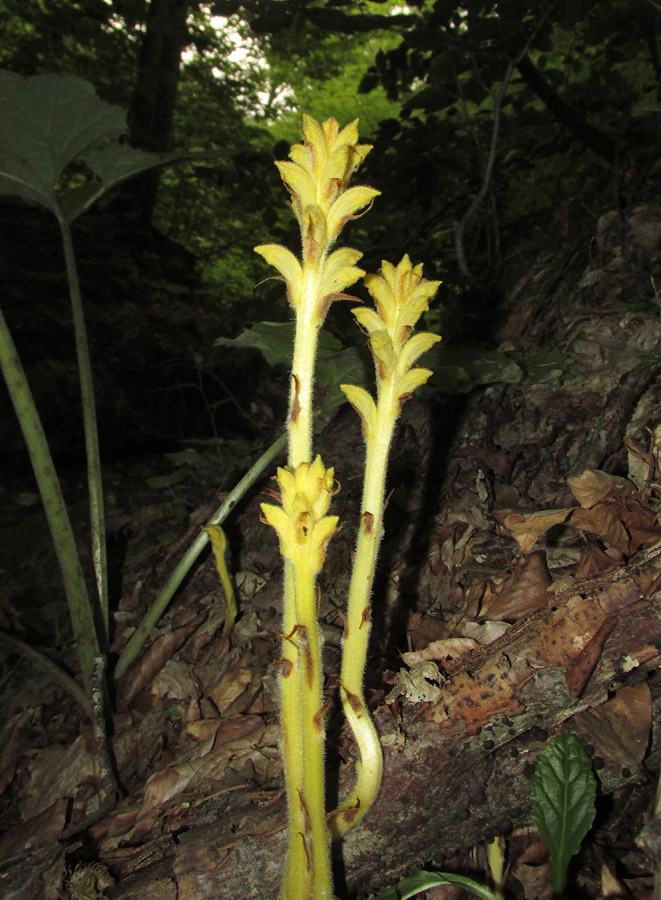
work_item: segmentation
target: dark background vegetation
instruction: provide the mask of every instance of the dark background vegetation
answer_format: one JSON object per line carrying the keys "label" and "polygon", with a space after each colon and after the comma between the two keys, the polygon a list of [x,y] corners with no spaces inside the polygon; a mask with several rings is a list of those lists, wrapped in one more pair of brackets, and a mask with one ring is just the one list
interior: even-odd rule
{"label": "dark background vegetation", "polygon": [[[283,321],[289,316],[282,286],[252,249],[257,243],[280,242],[296,250],[299,237],[273,160],[286,157],[290,143],[300,140],[302,112],[345,123],[359,116],[361,140],[375,144],[359,178],[383,191],[369,214],[349,226],[342,239],[363,251],[365,269],[374,270],[384,258],[396,263],[404,252],[424,263],[426,277],[443,279],[440,302],[427,318],[426,327],[444,332],[444,346],[488,341],[498,318],[498,300],[534,256],[570,245],[587,258],[596,221],[605,211],[633,205],[659,153],[660,4],[653,0],[481,1],[349,2],[345,0],[219,0],[213,4],[183,0],[2,0],[0,7],[0,66],[26,76],[44,72],[75,74],[91,81],[103,99],[127,108],[131,143],[143,149],[181,153],[180,163],[136,178],[80,221],[76,237],[97,375],[102,439],[106,460],[132,451],[175,446],[184,438],[215,439],[224,434],[258,435],[278,409],[276,400],[254,398],[269,380],[255,355],[212,346],[217,336],[233,337],[254,320]],[[77,459],[82,445],[69,426],[79,418],[62,257],[53,222],[17,203],[3,202],[0,212],[0,256],[6,313],[33,383],[57,457]],[[0,409],[4,435],[3,463],[21,468],[27,463],[5,394]],[[336,304],[328,324],[344,341],[359,341],[346,305]]]}

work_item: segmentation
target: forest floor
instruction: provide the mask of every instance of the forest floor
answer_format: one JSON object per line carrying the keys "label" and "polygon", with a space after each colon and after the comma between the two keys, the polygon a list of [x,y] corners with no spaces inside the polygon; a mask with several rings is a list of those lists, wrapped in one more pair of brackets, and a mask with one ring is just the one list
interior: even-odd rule
{"label": "forest floor", "polygon": [[[530,820],[530,776],[537,753],[555,733],[572,732],[584,743],[598,780],[597,818],[570,872],[567,896],[649,898],[653,890],[654,862],[635,840],[652,816],[661,755],[658,725],[661,696],[661,416],[661,325],[652,278],[661,260],[661,205],[650,203],[600,221],[592,246],[538,257],[508,290],[494,342],[501,365],[468,393],[408,400],[392,450],[385,534],[376,587],[367,689],[387,758],[383,790],[374,810],[336,852],[336,893],[362,899],[418,867],[440,867],[488,880],[485,845],[499,835],[507,840],[505,896],[518,900],[548,900],[552,892],[548,855]],[[0,656],[0,897],[15,900],[255,898],[277,897],[285,824],[277,697],[282,570],[276,537],[260,520],[259,505],[270,482],[266,475],[225,522],[239,609],[236,625],[224,634],[225,600],[210,554],[195,568],[152,633],[150,644],[116,689],[110,741],[121,794],[114,810],[82,835],[58,844],[58,834],[99,807],[99,773],[89,724],[74,701],[17,653]],[[254,434],[215,446],[115,462],[105,468],[113,615],[113,659],[117,657],[189,543],[269,440]],[[3,492],[0,513],[3,579],[0,620],[3,630],[55,648],[61,660],[73,658],[66,608],[37,497],[27,478],[17,476]],[[320,603],[327,693],[336,701],[342,621],[360,505],[363,442],[358,417],[346,407],[320,428],[315,446],[342,486],[333,506],[344,526],[331,543],[321,583]],[[329,718],[329,799],[344,793],[352,775],[356,753],[336,707]],[[86,546],[84,477],[75,471],[64,482],[83,554]],[[457,889],[444,885],[427,897],[457,898]],[[38,845],[33,855],[3,866],[8,858]]]}

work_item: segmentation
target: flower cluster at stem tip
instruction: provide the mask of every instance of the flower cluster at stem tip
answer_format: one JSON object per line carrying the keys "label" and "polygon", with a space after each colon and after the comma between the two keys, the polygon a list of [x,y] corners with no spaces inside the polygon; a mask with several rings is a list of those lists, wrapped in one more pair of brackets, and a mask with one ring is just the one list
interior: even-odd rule
{"label": "flower cluster at stem tip", "polygon": [[318,572],[323,566],[328,542],[337,529],[338,516],[327,516],[331,498],[339,489],[334,483],[334,468],[325,469],[319,455],[312,464],[302,462],[295,471],[287,467],[278,468],[277,479],[281,494],[281,507],[266,503],[260,504],[264,518],[277,532],[283,557],[292,561],[300,559],[303,553],[306,557],[312,573]]}
{"label": "flower cluster at stem tip", "polygon": [[[370,346],[377,368],[378,382],[384,381],[395,372],[402,378],[410,370],[417,358],[439,340],[438,336],[425,332],[409,337],[421,315],[429,309],[429,302],[438,289],[440,282],[425,280],[422,276],[422,264],[413,267],[406,254],[396,267],[384,260],[379,274],[366,274],[364,281],[374,301],[376,310],[365,307],[354,308],[352,312],[358,322],[369,335]],[[424,382],[431,373],[427,370],[412,370],[409,375],[408,393]]]}
{"label": "flower cluster at stem tip", "polygon": [[380,192],[366,186],[356,186],[348,189],[348,183],[353,173],[364,160],[371,149],[371,145],[358,145],[358,124],[356,120],[340,130],[337,120],[330,118],[321,124],[307,114],[304,118],[304,143],[292,145],[289,160],[276,163],[282,178],[292,197],[292,207],[300,226],[305,257],[328,245],[337,237],[347,220],[377,197]]}
{"label": "flower cluster at stem tip", "polygon": [[254,249],[270,264],[277,268],[287,284],[288,299],[295,309],[299,309],[314,296],[314,305],[321,321],[332,299],[345,296],[342,291],[366,273],[355,265],[362,255],[358,250],[344,247],[327,256],[330,247],[348,220],[355,217],[379,195],[379,190],[363,185],[348,188],[349,178],[367,156],[371,146],[358,144],[357,120],[340,130],[337,121],[331,118],[320,124],[307,114],[304,118],[304,143],[291,146],[290,160],[275,163],[291,196],[291,206],[299,223],[302,243],[302,264],[287,248],[277,244],[260,245]]}

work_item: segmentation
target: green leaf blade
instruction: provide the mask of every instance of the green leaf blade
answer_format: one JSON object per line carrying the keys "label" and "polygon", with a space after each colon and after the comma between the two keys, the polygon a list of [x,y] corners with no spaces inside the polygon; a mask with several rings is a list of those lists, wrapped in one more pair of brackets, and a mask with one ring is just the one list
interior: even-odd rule
{"label": "green leaf blade", "polygon": [[532,816],[537,829],[549,848],[552,862],[554,893],[560,894],[565,887],[568,866],[571,859],[579,850],[583,839],[591,827],[595,814],[596,780],[592,771],[591,761],[579,740],[574,735],[566,734],[553,739],[539,755],[531,781],[532,807]]}
{"label": "green leaf blade", "polygon": [[497,895],[492,891],[470,877],[443,872],[434,873],[423,870],[418,870],[395,885],[378,894],[373,900],[406,900],[437,885],[449,884],[474,894],[481,900],[498,900]]}
{"label": "green leaf blade", "polygon": [[[128,131],[126,112],[100,99],[91,83],[74,76],[47,74],[25,77],[0,69],[0,194],[18,196],[31,203],[39,203],[70,223],[104,192],[121,181],[146,169],[172,161],[175,157],[170,154],[154,154],[119,144],[118,139]],[[58,184],[63,171],[76,160],[84,160],[96,177],[88,184],[62,192],[58,191]]]}

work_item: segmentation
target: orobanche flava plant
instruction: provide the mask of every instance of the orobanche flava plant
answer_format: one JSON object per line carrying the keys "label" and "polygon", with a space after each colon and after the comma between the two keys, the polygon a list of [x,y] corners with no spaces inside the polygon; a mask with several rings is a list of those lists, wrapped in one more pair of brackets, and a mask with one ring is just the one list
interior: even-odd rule
{"label": "orobanche flava plant", "polygon": [[291,205],[301,228],[301,260],[281,245],[267,244],[254,249],[282,274],[296,318],[288,422],[288,465],[277,470],[280,505],[262,504],[264,518],[277,532],[284,563],[284,611],[280,683],[282,739],[288,806],[288,852],[280,900],[329,900],[333,897],[329,848],[331,839],[340,837],[364,816],[378,795],[383,765],[380,742],[363,696],[363,679],[371,621],[371,593],[382,526],[387,459],[395,424],[405,400],[432,375],[429,369],[414,367],[418,358],[441,338],[429,333],[410,334],[440,284],[422,279],[422,265],[413,267],[407,255],[395,266],[385,261],[379,274],[364,277],[376,310],[359,307],[352,312],[367,334],[376,369],[377,401],[360,386],[341,385],[345,395],[362,418],[366,447],[366,462],[358,541],[346,610],[340,688],[344,712],[354,734],[360,753],[355,788],[336,810],[326,813],[324,791],[325,715],[332,701],[323,698],[322,639],[317,614],[316,580],[324,562],[327,546],[338,527],[338,516],[328,515],[333,495],[339,490],[332,467],[326,468],[319,455],[313,461],[312,440],[314,365],[319,332],[332,301],[339,298],[356,299],[343,292],[366,273],[355,265],[363,255],[353,248],[330,249],[346,222],[364,211],[380,192],[365,186],[348,187],[350,178],[372,147],[358,143],[357,121],[340,130],[334,117],[321,124],[305,115],[303,143],[292,146],[288,161],[275,163],[291,196]]}

